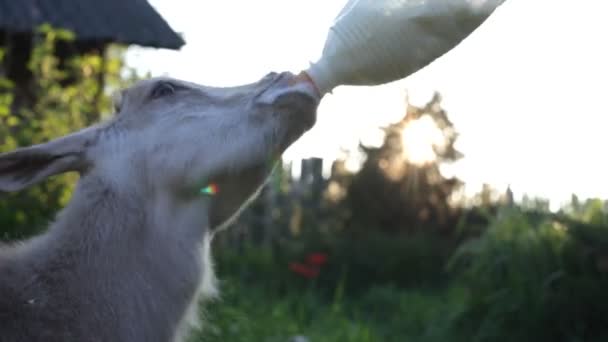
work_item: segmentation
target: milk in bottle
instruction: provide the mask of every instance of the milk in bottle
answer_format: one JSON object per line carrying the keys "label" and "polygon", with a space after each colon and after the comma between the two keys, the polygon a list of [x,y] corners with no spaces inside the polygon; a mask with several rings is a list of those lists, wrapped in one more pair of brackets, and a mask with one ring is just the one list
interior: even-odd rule
{"label": "milk in bottle", "polygon": [[504,0],[350,0],[336,18],[328,34],[321,58],[305,72],[315,84],[321,97],[339,85],[378,85],[404,78],[424,67],[453,48],[485,21]]}

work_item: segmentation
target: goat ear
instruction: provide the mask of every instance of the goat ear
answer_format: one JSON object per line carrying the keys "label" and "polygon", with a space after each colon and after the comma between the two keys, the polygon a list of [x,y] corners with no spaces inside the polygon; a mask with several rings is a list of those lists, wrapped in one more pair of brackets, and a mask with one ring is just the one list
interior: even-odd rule
{"label": "goat ear", "polygon": [[0,154],[0,191],[7,192],[20,190],[37,183],[51,176],[62,173],[72,171],[83,171],[86,167],[86,149],[95,141],[96,137],[95,130],[91,129],[87,129],[82,131],[50,141],[51,142],[18,149],[11,152]]}

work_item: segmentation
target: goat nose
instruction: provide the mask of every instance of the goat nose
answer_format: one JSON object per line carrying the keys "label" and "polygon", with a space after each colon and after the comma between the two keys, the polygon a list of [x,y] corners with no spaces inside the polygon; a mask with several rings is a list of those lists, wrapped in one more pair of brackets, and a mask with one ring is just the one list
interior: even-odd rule
{"label": "goat nose", "polygon": [[320,95],[316,87],[310,78],[306,74],[302,73],[298,75],[295,75],[289,72],[284,72],[279,74],[270,86],[263,92],[259,98],[262,103],[273,104],[277,99],[283,95],[297,93],[306,95],[314,100],[318,104],[320,100]]}
{"label": "goat nose", "polygon": [[282,89],[281,94],[290,93],[302,93],[307,95],[314,99],[317,102],[319,102],[321,98],[320,93],[311,78],[305,72],[295,75],[289,72],[284,72],[286,73],[281,74],[281,79],[280,83]]}

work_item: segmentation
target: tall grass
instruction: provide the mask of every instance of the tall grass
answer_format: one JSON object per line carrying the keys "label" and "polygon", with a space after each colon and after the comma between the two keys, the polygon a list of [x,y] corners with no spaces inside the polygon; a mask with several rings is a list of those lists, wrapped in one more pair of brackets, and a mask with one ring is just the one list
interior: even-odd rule
{"label": "tall grass", "polygon": [[608,267],[604,261],[608,256],[608,244],[602,243],[608,236],[608,225],[581,222],[565,218],[547,216],[540,220],[532,220],[524,213],[518,210],[503,211],[499,218],[492,223],[481,237],[462,246],[449,265],[457,274],[457,281],[465,284],[470,294],[466,309],[460,317],[458,328],[473,341],[608,341]]}
{"label": "tall grass", "polygon": [[463,292],[454,290],[448,293],[425,293],[421,291],[405,291],[392,287],[375,287],[359,298],[342,299],[337,306],[335,301],[329,301],[314,291],[296,291],[282,296],[265,290],[228,280],[224,283],[222,300],[214,303],[205,309],[206,317],[205,328],[194,336],[192,341],[225,342],[239,341],[284,342],[295,336],[305,336],[309,341],[330,342],[346,341],[361,342],[384,341],[390,342],[415,341],[445,341],[453,314],[455,308],[462,308],[464,301]]}
{"label": "tall grass", "polygon": [[[415,252],[422,258],[430,252],[419,246],[394,257],[402,262],[400,277],[408,278],[443,273],[447,274],[442,287],[425,281],[404,283],[385,281],[384,272],[368,272],[365,267],[355,267],[357,258],[335,257],[334,265],[327,269],[328,276],[309,280],[290,273],[286,264],[300,253],[297,249],[277,254],[266,250],[249,249],[244,254],[219,253],[219,271],[222,282],[223,298],[207,307],[205,329],[193,336],[193,341],[289,341],[292,336],[302,335],[315,342],[352,341],[356,342],[381,341],[536,341],[608,341],[608,227],[605,212],[571,218],[532,214],[515,209],[502,210],[480,236],[462,245],[445,266],[426,262],[420,263],[434,269],[420,271],[421,266],[408,268]],[[341,250],[372,256],[376,267],[383,267],[383,261],[367,250],[365,244],[357,244],[355,248]],[[365,286],[349,286],[347,282],[359,282],[367,276],[374,278],[364,282]],[[348,273],[337,272],[341,265],[351,265]],[[381,257],[391,258],[390,252],[385,251]],[[393,267],[387,259],[386,267]]]}

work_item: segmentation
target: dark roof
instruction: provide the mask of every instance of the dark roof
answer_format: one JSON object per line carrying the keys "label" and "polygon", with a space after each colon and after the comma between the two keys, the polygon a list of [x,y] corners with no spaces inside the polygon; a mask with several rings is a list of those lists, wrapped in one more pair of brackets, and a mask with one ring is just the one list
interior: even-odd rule
{"label": "dark roof", "polygon": [[67,29],[73,31],[76,35],[78,40],[110,41],[114,42],[161,48],[179,49],[185,42],[167,23],[146,0],[0,0],[0,31],[17,32],[32,32],[40,25],[46,23],[50,24],[54,27]]}

